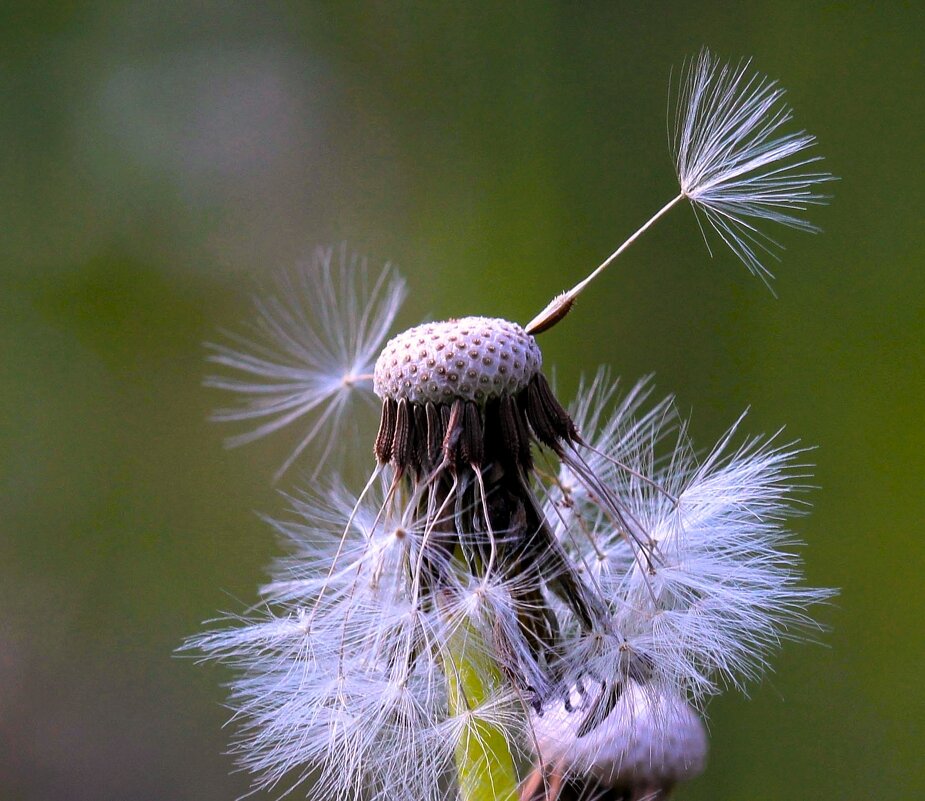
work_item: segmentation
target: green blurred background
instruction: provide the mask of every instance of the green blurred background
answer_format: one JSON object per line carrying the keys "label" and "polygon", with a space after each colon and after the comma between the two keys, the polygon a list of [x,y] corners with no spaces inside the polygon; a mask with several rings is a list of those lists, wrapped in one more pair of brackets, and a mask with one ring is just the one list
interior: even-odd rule
{"label": "green blurred background", "polygon": [[277,513],[285,505],[269,478],[294,440],[285,434],[235,452],[222,449],[224,429],[205,420],[225,399],[202,387],[203,341],[246,318],[256,283],[304,259],[315,244],[346,242],[372,258],[399,263],[413,290],[400,323],[478,312],[526,321],[556,292],[576,281],[676,191],[664,133],[668,71],[707,44],[726,59],[746,56],[788,88],[799,124],[818,135],[828,169],[840,176],[831,206],[811,213],[824,235],[781,234],[789,249],[777,270],[777,301],[724,250],[710,261],[689,210],[675,210],[590,291],[567,322],[543,337],[544,355],[568,398],[581,374],[604,362],[631,381],[648,372],[693,415],[693,435],[705,447],[748,405],[750,431],[786,430],[818,446],[814,513],[798,523],[811,583],[842,588],[837,602],[820,613],[831,630],[820,645],[787,646],[750,699],[729,693],[711,705],[712,758],[708,773],[678,793],[679,799],[913,799],[925,795],[923,656],[923,337],[925,330],[923,211],[923,16],[920,4],[395,4],[37,3],[3,4],[0,22],[0,483],[0,799],[233,799],[248,789],[248,777],[231,773],[221,668],[197,668],[172,650],[214,612],[251,602],[278,545],[254,511]]}

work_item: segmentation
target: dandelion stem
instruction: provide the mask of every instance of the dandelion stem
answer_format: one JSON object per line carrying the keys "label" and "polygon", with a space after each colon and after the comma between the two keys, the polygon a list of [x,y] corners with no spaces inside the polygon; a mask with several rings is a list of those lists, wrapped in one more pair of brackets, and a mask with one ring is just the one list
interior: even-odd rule
{"label": "dandelion stem", "polygon": [[645,232],[674,206],[684,198],[685,194],[681,193],[665,205],[657,212],[590,274],[565,294],[573,301],[594,278],[595,278],[614,261]]}
{"label": "dandelion stem", "polygon": [[515,801],[517,797],[517,774],[508,742],[500,729],[479,715],[478,708],[490,700],[492,689],[502,684],[498,668],[488,655],[479,635],[472,626],[465,623],[457,626],[449,637],[443,652],[443,660],[448,689],[450,715],[464,721],[455,751],[460,801]]}
{"label": "dandelion stem", "polygon": [[634,242],[672,208],[687,196],[682,192],[666,204],[658,211],[594,270],[581,281],[569,290],[557,296],[524,328],[528,334],[538,334],[551,327],[561,320],[569,311],[578,295],[602,272],[611,264]]}

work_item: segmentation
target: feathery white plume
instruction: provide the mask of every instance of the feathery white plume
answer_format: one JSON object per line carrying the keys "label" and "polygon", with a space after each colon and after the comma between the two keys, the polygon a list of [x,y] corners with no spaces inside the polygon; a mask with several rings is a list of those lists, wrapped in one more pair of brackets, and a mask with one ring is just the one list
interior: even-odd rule
{"label": "feathery white plume", "polygon": [[[489,637],[499,611],[511,606],[510,591],[494,582],[455,581],[456,569],[449,561],[430,568],[449,577],[445,604],[429,592],[421,577],[422,543],[443,536],[440,522],[425,529],[410,504],[388,504],[379,487],[370,488],[361,500],[336,484],[325,491],[326,500],[292,499],[295,520],[274,522],[291,554],[274,565],[273,581],[262,589],[263,611],[247,616],[230,616],[220,628],[191,638],[184,648],[201,652],[208,659],[231,662],[241,674],[233,681],[230,703],[240,724],[236,748],[241,764],[260,776],[257,787],[273,787],[283,780],[297,784],[311,775],[313,798],[450,799],[448,775],[460,735],[475,716],[513,735],[524,727],[511,691],[499,686],[489,699],[462,714],[451,714],[442,660],[448,639],[464,625]],[[439,552],[427,552],[427,560],[441,559]]]}
{"label": "feathery white plume", "polygon": [[[559,539],[604,600],[611,614],[608,627],[590,634],[577,630],[565,647],[573,663],[573,676],[585,673],[603,679],[640,678],[661,688],[700,700],[729,684],[740,686],[761,674],[771,650],[786,638],[802,638],[813,624],[805,609],[832,596],[830,591],[801,587],[801,562],[792,550],[796,542],[783,523],[797,512],[795,497],[807,475],[797,447],[755,437],[733,451],[729,447],[739,423],[735,424],[701,464],[682,425],[676,444],[667,459],[658,457],[657,443],[664,435],[662,424],[675,425],[665,403],[656,406],[658,417],[642,416],[650,424],[641,428],[626,413],[629,404],[622,402],[608,420],[596,413],[603,436],[588,435],[592,443],[623,442],[623,446],[609,451],[613,460],[602,466],[610,490],[646,534],[645,544],[634,542],[597,499],[559,492],[571,479],[566,469],[550,499],[571,511],[571,525],[558,528]],[[612,437],[619,430],[641,433],[634,437]]]}
{"label": "feathery white plume", "polygon": [[751,71],[749,60],[734,67],[720,64],[706,49],[686,67],[679,92],[672,141],[678,179],[683,195],[699,210],[723,240],[751,271],[767,280],[771,275],[762,263],[762,252],[776,258],[774,249],[782,246],[757,227],[757,222],[766,221],[812,232],[819,229],[796,214],[811,205],[824,204],[828,199],[814,190],[817,185],[834,179],[829,173],[805,169],[822,158],[805,152],[815,144],[815,137],[803,131],[784,133],[782,129],[792,118],[791,110],[782,99],[785,91],[774,81]]}
{"label": "feathery white plume", "polygon": [[306,427],[300,442],[276,474],[278,479],[313,441],[320,439],[325,443],[316,462],[316,474],[331,453],[350,402],[358,393],[372,397],[372,367],[405,296],[405,283],[388,263],[377,277],[370,279],[365,260],[342,249],[337,257],[330,248],[317,248],[310,262],[292,274],[282,274],[276,278],[275,295],[255,299],[256,316],[247,335],[228,334],[231,344],[211,344],[210,361],[229,369],[232,375],[209,376],[206,385],[238,393],[243,402],[242,407],[219,410],[214,418],[221,421],[260,421],[255,429],[228,439],[229,446],[247,443],[302,420]]}

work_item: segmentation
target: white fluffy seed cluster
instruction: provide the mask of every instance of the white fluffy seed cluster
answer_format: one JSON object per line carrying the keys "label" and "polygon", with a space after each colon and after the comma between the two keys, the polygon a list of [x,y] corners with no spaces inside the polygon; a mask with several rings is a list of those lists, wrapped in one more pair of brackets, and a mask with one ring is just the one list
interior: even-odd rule
{"label": "white fluffy seed cluster", "polygon": [[542,363],[541,352],[534,339],[515,323],[498,318],[466,317],[461,319],[422,324],[401,333],[388,342],[376,362],[374,373],[374,390],[379,397],[416,402],[444,402],[457,398],[480,402],[490,398],[520,392],[539,371]]}

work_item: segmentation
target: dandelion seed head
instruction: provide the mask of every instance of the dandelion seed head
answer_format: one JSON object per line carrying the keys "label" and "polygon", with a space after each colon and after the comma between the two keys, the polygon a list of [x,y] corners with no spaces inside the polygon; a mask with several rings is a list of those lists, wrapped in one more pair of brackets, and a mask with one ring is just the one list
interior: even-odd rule
{"label": "dandelion seed head", "polygon": [[[335,483],[317,495],[292,497],[293,518],[274,523],[292,553],[275,564],[273,581],[263,589],[265,609],[194,638],[188,647],[235,665],[242,675],[234,682],[230,704],[243,724],[238,733],[241,760],[263,786],[311,777],[313,797],[412,797],[436,801],[452,798],[454,753],[489,725],[521,750],[534,744],[543,763],[556,764],[570,776],[612,787],[666,788],[703,770],[707,739],[696,708],[727,684],[741,686],[760,675],[781,639],[801,637],[812,624],[805,609],[829,594],[801,586],[800,564],[785,526],[803,475],[798,448],[754,438],[733,449],[734,428],[706,458],[697,457],[669,399],[651,405],[649,383],[635,385],[624,396],[604,372],[581,387],[573,425],[555,430],[554,396],[539,371],[513,397],[445,402],[393,400],[391,475],[370,483],[359,497]],[[500,668],[486,699],[454,712],[448,694],[446,651],[461,636],[478,655]],[[534,495],[532,463],[511,454],[501,431],[523,431],[529,446],[547,448],[560,462],[560,474],[548,484],[544,504]],[[441,420],[434,459],[427,456],[428,421]],[[463,442],[478,433],[482,446]],[[511,418],[500,416],[506,398]]]}
{"label": "dandelion seed head", "polygon": [[534,338],[515,323],[501,319],[481,317],[466,317],[456,320],[424,324],[407,330],[389,341],[376,361],[374,377],[374,389],[379,398],[402,399],[417,403],[439,403],[458,398],[464,400],[479,402],[504,395],[513,395],[525,388],[541,367],[542,356]]}

